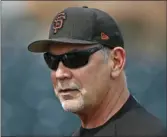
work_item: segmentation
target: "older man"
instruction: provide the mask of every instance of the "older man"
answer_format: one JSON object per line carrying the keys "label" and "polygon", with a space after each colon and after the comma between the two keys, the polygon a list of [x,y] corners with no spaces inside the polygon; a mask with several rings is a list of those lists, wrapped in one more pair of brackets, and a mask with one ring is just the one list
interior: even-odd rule
{"label": "older man", "polygon": [[165,129],[159,120],[143,108],[133,97],[128,90],[126,80],[124,69],[126,60],[126,56],[125,52],[123,39],[120,31],[115,21],[106,13],[101,10],[85,7],[70,7],[57,14],[53,21],[51,26],[48,40],[39,40],[30,44],[28,48],[30,52],[43,52],[46,63],[51,70],[51,78],[53,83],[53,87],[56,95],[59,99],[64,110],[78,115],[81,121],[81,127],[72,135],[75,136],[126,136],[165,136]]}

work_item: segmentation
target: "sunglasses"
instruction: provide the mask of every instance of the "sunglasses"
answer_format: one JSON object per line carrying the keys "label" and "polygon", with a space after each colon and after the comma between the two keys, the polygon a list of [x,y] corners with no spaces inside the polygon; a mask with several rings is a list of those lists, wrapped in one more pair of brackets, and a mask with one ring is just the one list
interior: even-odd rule
{"label": "sunglasses", "polygon": [[87,49],[81,50],[74,50],[64,54],[58,55],[54,55],[48,52],[44,53],[44,59],[46,63],[51,70],[57,70],[60,60],[63,64],[63,65],[69,68],[74,69],[82,67],[86,65],[87,64],[88,64],[90,56],[99,50],[100,50],[104,47],[102,46],[98,46],[100,47],[95,47]]}

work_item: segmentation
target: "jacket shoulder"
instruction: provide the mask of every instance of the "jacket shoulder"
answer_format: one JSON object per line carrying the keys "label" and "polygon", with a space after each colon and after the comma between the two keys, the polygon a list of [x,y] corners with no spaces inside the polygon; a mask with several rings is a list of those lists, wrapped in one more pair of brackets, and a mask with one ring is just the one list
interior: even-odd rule
{"label": "jacket shoulder", "polygon": [[147,111],[146,109],[139,105],[137,108],[133,109],[125,114],[125,115],[120,118],[116,123],[116,127],[120,132],[121,134],[125,135],[125,134],[129,135],[133,135],[150,136],[164,136],[166,134],[166,130],[165,127],[159,119],[152,114]]}

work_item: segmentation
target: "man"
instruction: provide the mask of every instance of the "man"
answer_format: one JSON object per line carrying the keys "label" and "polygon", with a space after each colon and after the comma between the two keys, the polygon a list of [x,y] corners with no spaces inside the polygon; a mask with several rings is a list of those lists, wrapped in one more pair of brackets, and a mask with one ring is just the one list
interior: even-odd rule
{"label": "man", "polygon": [[51,26],[48,40],[41,40],[31,43],[28,48],[30,52],[37,52],[44,53],[44,58],[48,66],[51,70],[51,77],[55,93],[59,99],[64,110],[76,114],[81,119],[81,126],[72,136],[115,136],[113,137],[122,136],[165,136],[165,130],[160,121],[141,106],[137,102],[130,93],[127,87],[126,78],[124,70],[126,60],[126,56],[124,48],[124,44],[122,36],[116,23],[108,14],[100,10],[91,8],[85,7],[70,7],[57,14],[53,21]]}

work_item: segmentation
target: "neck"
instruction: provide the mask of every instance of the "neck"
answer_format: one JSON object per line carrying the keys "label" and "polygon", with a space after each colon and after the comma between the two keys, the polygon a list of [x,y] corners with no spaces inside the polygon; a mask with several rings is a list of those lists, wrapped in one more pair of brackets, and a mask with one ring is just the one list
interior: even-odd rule
{"label": "neck", "polygon": [[88,128],[86,129],[95,128],[101,126],[104,124],[116,114],[121,108],[125,103],[127,100],[129,96],[129,92],[127,88],[124,85],[124,88],[120,89],[121,86],[116,87],[118,88],[113,88],[112,91],[107,92],[107,93],[102,100],[102,102],[96,107],[92,109],[92,108],[88,110],[83,113],[77,114],[80,118],[81,120],[81,124],[83,128]]}

